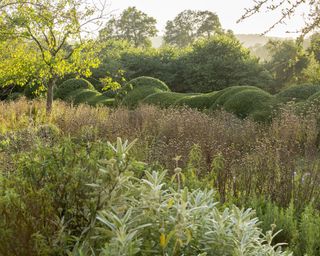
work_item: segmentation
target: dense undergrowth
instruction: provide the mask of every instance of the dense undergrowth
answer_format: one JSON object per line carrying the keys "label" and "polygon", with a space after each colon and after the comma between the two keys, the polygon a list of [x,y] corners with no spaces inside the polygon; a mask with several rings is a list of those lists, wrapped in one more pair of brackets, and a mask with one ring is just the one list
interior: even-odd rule
{"label": "dense undergrowth", "polygon": [[[95,107],[81,105],[74,107],[58,101],[50,118],[45,114],[44,101],[21,101],[0,104],[0,168],[1,172],[0,227],[0,255],[68,255],[99,255],[136,255],[203,255],[276,255],[264,240],[270,241],[270,232],[265,238],[257,227],[265,233],[272,229],[274,233],[282,230],[273,240],[273,244],[288,243],[282,246],[297,255],[318,255],[320,246],[319,231],[320,216],[319,183],[319,115],[316,109],[300,115],[292,105],[285,106],[268,124],[256,123],[249,119],[239,119],[233,115],[220,110],[209,114],[186,108],[174,109],[163,109],[153,106],[141,106],[135,109]],[[128,153],[125,145],[119,141],[117,147],[110,146],[107,141],[116,142],[118,137],[126,138],[130,141],[137,140]],[[234,208],[234,204],[243,209],[253,208],[262,223],[258,224],[253,212]]]}

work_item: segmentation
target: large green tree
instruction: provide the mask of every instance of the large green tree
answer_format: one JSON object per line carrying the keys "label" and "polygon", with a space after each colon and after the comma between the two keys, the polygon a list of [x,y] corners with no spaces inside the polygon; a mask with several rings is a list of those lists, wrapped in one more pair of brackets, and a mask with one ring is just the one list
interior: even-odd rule
{"label": "large green tree", "polygon": [[315,57],[316,61],[320,63],[320,33],[315,33],[311,36],[310,41],[310,47],[308,49],[309,53],[314,54],[314,59]]}
{"label": "large green tree", "polygon": [[223,89],[230,86],[237,85],[249,85],[263,87],[268,86],[271,79],[270,74],[263,68],[258,59],[250,55],[250,51],[242,46],[240,42],[232,37],[224,35],[212,36],[209,40],[200,40],[193,44],[192,50],[188,52],[179,60],[183,69],[182,68],[183,86],[178,90],[190,92],[209,92]]}
{"label": "large green tree", "polygon": [[201,11],[185,10],[177,15],[172,21],[168,21],[166,25],[166,29],[164,39],[166,43],[182,47],[192,43],[198,38],[204,37],[208,38],[212,35],[221,33],[222,31],[221,25],[218,17],[215,13],[208,11]]}
{"label": "large green tree", "polygon": [[[2,85],[6,85],[14,83],[21,84],[29,79],[31,75],[37,74],[38,79],[42,80],[47,89],[47,113],[51,113],[53,100],[53,90],[57,80],[67,74],[79,74],[87,76],[90,75],[90,68],[97,66],[99,62],[95,55],[95,46],[93,42],[86,37],[86,31],[94,29],[94,26],[100,25],[101,19],[105,16],[106,4],[101,2],[101,9],[95,5],[91,5],[85,0],[14,0],[4,0],[0,2],[0,39],[7,43],[9,42],[22,43],[17,49],[11,49],[11,54],[0,63],[2,71],[3,68],[6,72],[0,72]],[[36,59],[25,58],[32,52]],[[5,55],[6,53],[2,51],[0,54]],[[18,69],[16,65],[20,65]]]}
{"label": "large green tree", "polygon": [[100,32],[100,40],[117,39],[126,40],[131,43],[136,47],[143,47],[151,45],[150,37],[156,36],[157,32],[156,26],[157,20],[149,16],[141,11],[136,9],[136,7],[129,7],[123,11],[119,17],[114,17],[109,20],[104,28]]}
{"label": "large green tree", "polygon": [[279,41],[277,40],[272,40],[268,42],[267,47],[271,55],[271,59],[266,64],[267,69],[272,73],[275,80],[278,84],[278,86],[283,86],[289,83],[296,82],[299,80],[303,70],[307,67],[309,62],[308,57],[303,49],[302,45],[292,40]]}

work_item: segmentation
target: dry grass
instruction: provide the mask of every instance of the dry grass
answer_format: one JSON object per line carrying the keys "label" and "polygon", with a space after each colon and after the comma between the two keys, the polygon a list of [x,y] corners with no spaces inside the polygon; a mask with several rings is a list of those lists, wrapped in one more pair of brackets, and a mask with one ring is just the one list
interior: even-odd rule
{"label": "dry grass", "polygon": [[312,111],[302,115],[296,114],[293,108],[289,106],[283,109],[273,120],[270,124],[261,124],[248,120],[241,120],[230,114],[222,111],[214,113],[210,115],[190,109],[162,109],[152,106],[141,106],[135,110],[129,110],[125,108],[110,109],[106,108],[95,108],[85,105],[71,106],[62,102],[55,102],[54,111],[50,118],[46,117],[44,110],[44,102],[20,100],[16,102],[6,103],[0,103],[0,130],[3,134],[9,131],[35,127],[49,122],[57,126],[63,135],[71,136],[80,141],[108,140],[113,141],[118,137],[131,140],[137,137],[139,141],[134,151],[134,155],[141,160],[151,163],[159,163],[170,170],[174,167],[173,157],[182,156],[179,165],[184,168],[187,166],[189,153],[194,144],[200,145],[202,155],[202,163],[200,176],[204,176],[212,170],[212,163],[216,156],[221,155],[223,159],[223,170],[216,173],[216,188],[219,192],[223,201],[229,197],[247,198],[253,195],[267,195],[280,204],[286,205],[293,199],[298,199],[302,203],[312,200],[318,201],[320,195],[318,189],[320,183],[318,111]]}

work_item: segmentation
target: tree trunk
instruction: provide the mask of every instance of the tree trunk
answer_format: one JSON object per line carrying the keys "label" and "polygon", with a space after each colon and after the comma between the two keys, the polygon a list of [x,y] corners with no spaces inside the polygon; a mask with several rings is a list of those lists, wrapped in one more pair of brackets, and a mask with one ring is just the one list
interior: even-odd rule
{"label": "tree trunk", "polygon": [[50,115],[52,111],[53,99],[53,90],[55,86],[56,82],[56,78],[51,78],[48,83],[47,99],[46,106],[46,111],[47,115]]}

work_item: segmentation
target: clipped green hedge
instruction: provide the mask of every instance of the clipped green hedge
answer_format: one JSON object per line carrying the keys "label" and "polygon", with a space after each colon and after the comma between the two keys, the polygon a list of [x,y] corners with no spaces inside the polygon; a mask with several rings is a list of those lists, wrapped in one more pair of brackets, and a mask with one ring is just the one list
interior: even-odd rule
{"label": "clipped green hedge", "polygon": [[248,90],[258,90],[262,91],[259,88],[251,86],[231,86],[233,87],[229,87],[222,90],[217,94],[216,95],[215,100],[216,101],[212,102],[211,109],[216,109],[222,106],[232,97],[236,94],[243,91]]}
{"label": "clipped green hedge", "polygon": [[116,99],[111,98],[107,98],[105,95],[101,94],[96,96],[95,96],[91,98],[89,98],[88,103],[89,105],[98,106],[114,106],[115,100]]}
{"label": "clipped green hedge", "polygon": [[100,93],[94,90],[84,89],[81,91],[77,92],[76,96],[75,94],[74,97],[73,102],[76,104],[84,103],[88,103],[88,105],[90,101],[95,100],[93,99],[101,95]]}
{"label": "clipped green hedge", "polygon": [[307,100],[310,102],[319,101],[320,99],[320,91],[310,96]]}
{"label": "clipped green hedge", "polygon": [[151,77],[142,76],[144,77],[139,77],[132,80],[127,83],[119,92],[119,93],[123,95],[122,104],[127,106],[130,107],[136,107],[143,99],[152,94],[161,92],[170,91],[170,90],[166,84],[159,80]]}
{"label": "clipped green hedge", "polygon": [[235,94],[228,99],[223,105],[223,109],[236,115],[241,118],[245,118],[246,117],[251,116],[256,119],[260,119],[260,120],[268,118],[271,114],[272,108],[275,102],[274,97],[270,94],[262,90],[248,89]]}
{"label": "clipped green hedge", "polygon": [[177,102],[183,98],[186,97],[186,94],[182,93],[170,92],[157,92],[159,93],[155,93],[148,96],[141,102],[145,104],[157,105],[161,107],[168,107],[176,105]]}
{"label": "clipped green hedge", "polygon": [[64,81],[62,84],[57,87],[55,91],[54,96],[56,99],[60,99],[65,100],[70,94],[71,93],[77,91],[75,90],[84,89],[95,91],[95,89],[93,85],[88,81],[84,79],[71,79]]}
{"label": "clipped green hedge", "polygon": [[209,109],[216,98],[218,92],[210,92],[212,93],[208,93],[196,95],[189,95],[182,98],[176,102],[176,105],[182,106],[186,106],[192,108],[194,108],[200,110]]}
{"label": "clipped green hedge", "polygon": [[285,103],[290,101],[294,101],[298,102],[306,100],[310,97],[318,92],[320,92],[320,85],[312,84],[303,84],[299,85],[294,85],[284,89],[277,94],[276,97],[280,102]]}

